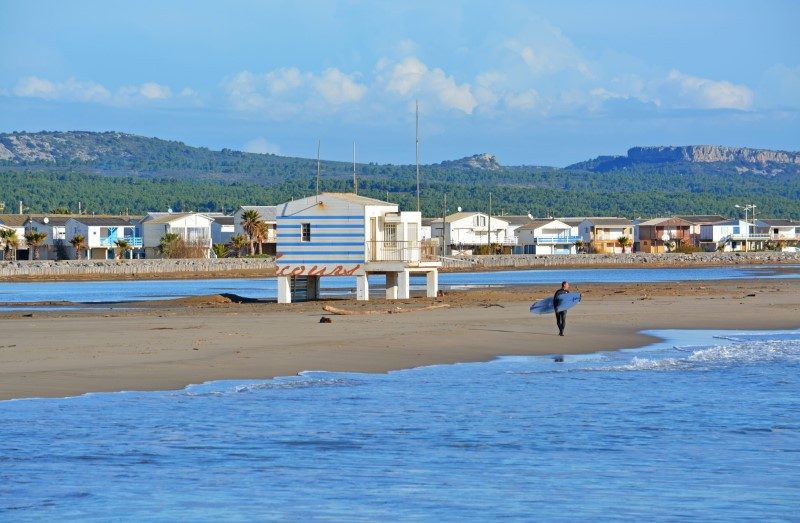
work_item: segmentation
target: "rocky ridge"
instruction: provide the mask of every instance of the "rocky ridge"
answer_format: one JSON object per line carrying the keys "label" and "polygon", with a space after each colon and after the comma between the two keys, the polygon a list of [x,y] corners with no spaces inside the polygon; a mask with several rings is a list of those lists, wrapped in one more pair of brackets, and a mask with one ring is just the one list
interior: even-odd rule
{"label": "rocky ridge", "polygon": [[466,157],[458,160],[446,161],[440,163],[441,167],[450,168],[476,170],[487,170],[494,171],[502,169],[495,156],[489,153],[484,153]]}
{"label": "rocky ridge", "polygon": [[656,146],[634,147],[629,149],[626,156],[600,156],[594,159],[568,166],[566,169],[586,170],[598,172],[604,172],[644,165],[659,165],[684,163],[705,164],[722,163],[734,165],[737,172],[741,173],[748,172],[767,176],[800,171],[800,152],[710,145],[691,145],[689,146]]}

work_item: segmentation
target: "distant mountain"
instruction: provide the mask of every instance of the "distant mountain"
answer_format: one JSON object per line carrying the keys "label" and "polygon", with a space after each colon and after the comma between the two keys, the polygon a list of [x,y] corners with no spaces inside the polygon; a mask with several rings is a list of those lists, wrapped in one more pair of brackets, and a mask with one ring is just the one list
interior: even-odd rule
{"label": "distant mountain", "polygon": [[446,169],[475,170],[480,170],[497,171],[502,169],[502,167],[497,161],[494,155],[487,153],[483,153],[456,160],[440,162],[439,166]]}
{"label": "distant mountain", "polygon": [[795,152],[707,145],[688,146],[640,147],[634,147],[628,150],[627,156],[601,156],[594,159],[570,165],[566,169],[606,172],[638,166],[648,165],[690,163],[721,163],[733,165],[738,173],[750,172],[766,176],[777,175],[785,172],[800,173],[800,153]]}
{"label": "distant mountain", "polygon": [[[564,168],[502,165],[493,154],[485,153],[421,167],[421,211],[428,216],[442,215],[445,194],[451,211],[459,206],[466,210],[488,210],[489,193],[496,213],[570,216],[589,215],[653,216],[675,214],[719,214],[733,217],[736,205],[757,204],[760,217],[800,217],[800,164],[797,153],[711,146],[633,147],[626,156],[601,157]],[[240,205],[257,204],[269,205],[313,194],[316,189],[316,160],[193,147],[184,143],[115,132],[77,132],[0,133],[0,206],[17,209],[20,201],[35,212],[81,208],[93,212],[122,212],[141,213],[156,210],[230,211]],[[357,165],[359,194],[396,202],[404,209],[416,209],[416,166],[368,163]],[[320,183],[323,191],[353,191],[352,163],[322,161]]]}

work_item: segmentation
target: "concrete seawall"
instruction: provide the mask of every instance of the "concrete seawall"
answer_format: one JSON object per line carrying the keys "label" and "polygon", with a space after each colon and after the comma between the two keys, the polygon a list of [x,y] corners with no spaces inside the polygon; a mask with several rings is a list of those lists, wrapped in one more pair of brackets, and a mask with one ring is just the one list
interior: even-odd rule
{"label": "concrete seawall", "polygon": [[800,253],[771,252],[743,252],[672,254],[629,253],[623,254],[532,255],[499,255],[469,256],[462,259],[451,258],[445,259],[443,265],[444,269],[473,270],[509,268],[533,268],[590,266],[709,266],[720,265],[800,263]]}
{"label": "concrete seawall", "polygon": [[[222,259],[162,259],[140,260],[74,260],[54,261],[48,260],[30,261],[0,262],[0,279],[11,280],[40,279],[96,279],[182,277],[273,276],[275,269],[274,259],[252,258],[226,258]],[[655,254],[640,253],[605,255],[592,254],[540,256],[534,255],[504,255],[472,256],[460,258],[449,257],[443,260],[443,271],[571,267],[614,266],[654,266],[699,266],[765,264],[800,264],[800,253],[762,252],[730,253]]]}
{"label": "concrete seawall", "polygon": [[93,260],[69,260],[55,261],[49,260],[0,262],[0,278],[9,279],[63,279],[88,277],[98,279],[105,277],[112,279],[123,277],[157,277],[162,274],[180,277],[201,277],[229,273],[233,276],[239,273],[255,273],[262,272],[266,276],[274,274],[275,266],[273,259],[253,258],[226,258],[224,259],[175,259]]}

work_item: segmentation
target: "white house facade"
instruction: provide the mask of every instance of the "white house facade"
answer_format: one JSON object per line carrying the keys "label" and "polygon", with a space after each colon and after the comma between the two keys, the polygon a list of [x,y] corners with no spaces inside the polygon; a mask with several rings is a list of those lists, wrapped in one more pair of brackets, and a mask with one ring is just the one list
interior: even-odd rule
{"label": "white house facade", "polygon": [[753,223],[739,219],[735,219],[701,226],[700,245],[706,251],[720,250],[725,251],[745,251],[763,249],[769,237],[766,227],[758,227]]}
{"label": "white house facade", "polygon": [[447,247],[448,253],[470,255],[476,247],[492,244],[507,245],[512,246],[516,244],[516,237],[508,238],[507,234],[509,227],[509,222],[499,218],[478,212],[458,212],[445,217],[444,223],[441,218],[431,220],[431,236],[440,240]]}
{"label": "white house facade", "polygon": [[577,233],[578,227],[570,225],[556,219],[545,219],[543,220],[536,220],[517,228],[517,237],[524,254],[542,254],[546,255],[559,254],[576,254],[576,242],[582,239]]}
{"label": "white house facade", "polygon": [[201,249],[207,258],[211,255],[212,241],[211,226],[212,218],[200,213],[150,213],[138,223],[142,232],[142,237],[145,256],[149,258],[160,256],[160,243],[165,234],[175,234],[179,237],[188,245]]}
{"label": "white house facade", "polygon": [[[119,255],[116,241],[123,240],[130,246],[130,250],[122,254],[129,257],[140,256],[143,245],[143,239],[140,231],[135,222],[123,217],[103,216],[80,216],[69,218],[66,223],[64,240],[69,246],[74,258],[104,259],[113,258]],[[86,245],[84,252],[76,252],[70,241],[77,235],[84,236]]]}

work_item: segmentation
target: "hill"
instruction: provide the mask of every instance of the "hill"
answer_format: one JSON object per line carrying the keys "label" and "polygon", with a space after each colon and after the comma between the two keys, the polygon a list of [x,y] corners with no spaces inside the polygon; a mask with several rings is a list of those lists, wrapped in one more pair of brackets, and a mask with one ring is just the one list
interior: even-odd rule
{"label": "hill", "polygon": [[[445,193],[452,212],[457,206],[470,210],[487,210],[490,191],[493,196],[493,213],[522,214],[657,216],[669,214],[714,213],[733,215],[735,204],[756,203],[760,216],[800,217],[800,164],[797,153],[705,146],[632,148],[625,157],[601,157],[564,168],[536,166],[505,166],[489,153],[421,167],[422,211],[427,216],[440,216]],[[91,212],[143,212],[171,207],[175,210],[230,211],[241,204],[273,204],[312,194],[315,189],[316,160],[192,147],[183,143],[114,132],[77,132],[0,133],[0,199],[6,202],[7,211],[17,210],[19,200],[34,212],[48,212],[57,209],[77,210],[78,201]],[[398,202],[403,209],[416,209],[416,170],[414,165],[358,164],[359,194]],[[352,163],[322,161],[322,190],[352,191]]]}
{"label": "hill", "polygon": [[587,170],[595,172],[607,172],[616,170],[656,165],[695,164],[722,164],[727,167],[733,167],[737,173],[750,172],[764,176],[775,176],[785,173],[800,174],[800,153],[774,150],[729,147],[709,145],[699,145],[695,146],[635,147],[629,149],[626,156],[601,156],[592,160],[571,165],[565,168],[575,170]]}

